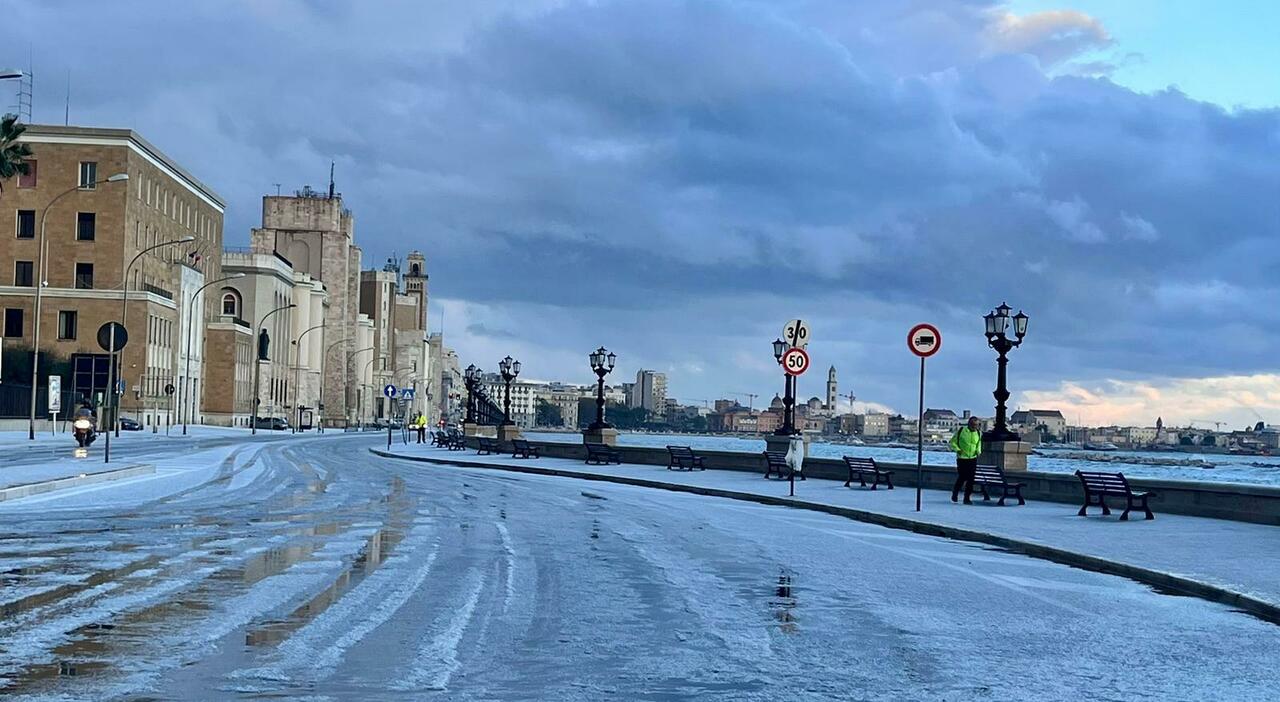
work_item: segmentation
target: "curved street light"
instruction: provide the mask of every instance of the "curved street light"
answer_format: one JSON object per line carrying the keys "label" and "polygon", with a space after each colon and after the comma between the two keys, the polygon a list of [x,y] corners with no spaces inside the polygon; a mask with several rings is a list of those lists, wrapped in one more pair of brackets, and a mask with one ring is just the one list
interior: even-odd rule
{"label": "curved street light", "polygon": [[[297,339],[291,341],[291,344],[297,347],[295,351],[295,364],[294,405],[297,421],[294,426],[292,433],[296,434],[301,420],[301,409],[299,403],[300,394],[299,390],[301,363],[301,341],[309,332],[323,328],[327,325],[323,323],[318,325],[311,327],[301,332]],[[323,385],[323,378],[321,378],[321,385]]]}
{"label": "curved street light", "polygon": [[[112,429],[106,432],[104,451],[104,462],[109,462],[111,433],[119,437],[119,396],[115,390],[115,369],[117,361],[116,357],[117,351],[115,333],[116,325],[110,325],[109,348],[108,397],[107,403],[109,407],[113,407],[111,414]],[[122,281],[122,300],[120,328],[127,330],[125,323],[127,316],[128,280],[133,265],[144,255],[154,250],[165,247],[189,242],[194,240],[195,236],[187,236],[176,240],[158,243],[140,250],[131,260],[125,269]]]}
{"label": "curved street light", "polygon": [[[191,385],[191,350],[194,322],[194,315],[189,312],[186,345],[186,368],[185,372],[186,384]],[[188,386],[184,398],[183,427],[182,434],[187,436],[189,416],[195,412],[195,405],[194,394]],[[195,291],[192,296],[189,305],[192,309],[196,308],[195,299],[207,288],[215,284],[245,277],[245,273],[237,273],[207,282]]]}
{"label": "curved street light", "polygon": [[[361,416],[361,411],[363,388],[363,383],[356,383],[356,415],[357,423],[359,423]],[[353,361],[355,356],[366,351],[373,351],[378,347],[374,346],[370,346],[359,350],[347,352],[347,365],[349,366]],[[350,420],[348,417],[348,424]]]}
{"label": "curved street light", "polygon": [[61,192],[48,203],[42,212],[39,239],[37,244],[36,287],[33,308],[34,321],[33,330],[33,355],[29,426],[29,440],[35,440],[35,428],[34,430],[38,374],[42,290],[47,284],[45,266],[46,218],[49,211],[58,200],[65,196],[83,189],[90,189],[100,182],[107,183],[127,181],[129,177],[127,173],[118,173],[109,177],[104,181],[94,181],[84,186],[78,185]]}
{"label": "curved street light", "polygon": [[276,313],[297,307],[297,304],[288,304],[271,310],[261,317],[254,328],[261,330],[255,335],[255,339],[254,370],[254,383],[251,407],[251,434],[256,435],[257,422],[258,416],[257,411],[259,403],[260,385],[260,372],[262,360],[261,355],[261,333],[265,332],[265,321]]}
{"label": "curved street light", "polygon": [[[320,382],[317,404],[317,411],[323,413],[324,411],[323,394],[325,385],[324,378],[324,366],[328,353],[334,348],[341,344],[345,343],[349,340],[344,337],[333,342],[327,346],[321,357]],[[318,419],[317,433],[323,433],[324,427],[324,415],[321,414]]]}

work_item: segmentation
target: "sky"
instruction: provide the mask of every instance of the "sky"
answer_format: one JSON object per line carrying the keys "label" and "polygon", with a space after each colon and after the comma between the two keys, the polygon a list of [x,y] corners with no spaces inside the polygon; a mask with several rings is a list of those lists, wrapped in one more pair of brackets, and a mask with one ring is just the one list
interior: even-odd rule
{"label": "sky", "polygon": [[639,367],[667,372],[671,395],[691,404],[754,393],[757,406],[783,388],[770,343],[792,317],[810,322],[813,370],[799,381],[802,399],[823,394],[827,366],[837,366],[841,393],[855,393],[855,408],[915,412],[919,366],[904,341],[917,321],[938,325],[944,345],[927,366],[927,405],[992,414],[995,362],[982,334],[982,315],[1003,301],[1030,315],[1030,332],[1010,360],[1012,406],[1061,409],[1072,422],[1129,424],[1280,421],[1278,269],[1280,265],[1280,57],[1274,35],[1280,3],[1171,0],[917,0],[851,3],[844,0],[477,0],[467,2],[246,0],[207,3],[0,1],[5,17],[29,39],[0,63],[36,68],[35,122],[62,122],[68,74],[72,124],[134,128],[226,198],[226,245],[246,244],[266,193],[326,185],[331,160],[369,267],[417,248],[428,257],[431,326],[468,362],[490,369],[510,353],[530,378],[590,382],[586,353],[603,344],[620,357],[612,380],[631,380]]}

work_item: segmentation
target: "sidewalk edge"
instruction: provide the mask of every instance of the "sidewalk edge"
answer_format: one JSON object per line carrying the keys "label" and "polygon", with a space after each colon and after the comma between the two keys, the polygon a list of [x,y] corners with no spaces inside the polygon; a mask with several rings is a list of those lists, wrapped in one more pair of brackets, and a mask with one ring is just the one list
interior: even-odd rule
{"label": "sidewalk edge", "polygon": [[407,456],[371,447],[370,452],[381,457],[434,464],[581,479],[659,489],[822,512],[880,526],[927,535],[985,544],[1023,555],[1095,572],[1123,577],[1157,588],[1226,605],[1269,622],[1280,625],[1280,604],[1196,579],[1037,543],[970,529],[939,524],[859,509],[766,495],[640,478],[526,465],[499,465],[450,457]]}
{"label": "sidewalk edge", "polygon": [[152,474],[156,472],[153,464],[140,464],[124,468],[81,475],[0,488],[0,503],[30,496],[83,486]]}

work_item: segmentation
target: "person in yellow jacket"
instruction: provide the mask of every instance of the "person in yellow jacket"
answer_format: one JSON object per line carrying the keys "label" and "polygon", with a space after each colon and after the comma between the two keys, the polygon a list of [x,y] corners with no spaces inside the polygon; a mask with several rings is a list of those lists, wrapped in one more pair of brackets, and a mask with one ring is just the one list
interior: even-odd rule
{"label": "person in yellow jacket", "polygon": [[414,423],[417,435],[417,443],[421,444],[425,443],[425,439],[427,423],[427,419],[425,413],[419,413]]}
{"label": "person in yellow jacket", "polygon": [[971,499],[976,471],[978,457],[982,451],[982,444],[979,419],[971,416],[966,426],[959,429],[948,445],[956,455],[957,470],[958,476],[953,488],[951,496],[952,502],[956,502],[962,485],[964,489],[964,504],[972,504]]}

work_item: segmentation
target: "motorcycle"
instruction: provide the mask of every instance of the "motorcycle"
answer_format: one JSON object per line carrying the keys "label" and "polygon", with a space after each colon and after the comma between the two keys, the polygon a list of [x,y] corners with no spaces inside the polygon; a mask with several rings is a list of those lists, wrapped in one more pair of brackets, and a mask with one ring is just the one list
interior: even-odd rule
{"label": "motorcycle", "polygon": [[85,448],[92,444],[96,437],[96,426],[91,413],[83,412],[76,417],[73,423],[73,427],[74,435],[80,448]]}

